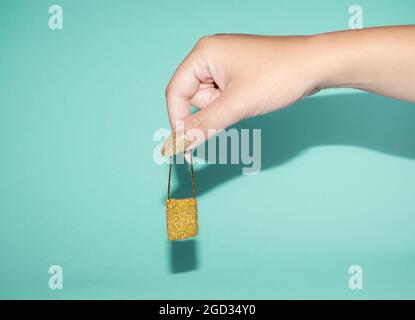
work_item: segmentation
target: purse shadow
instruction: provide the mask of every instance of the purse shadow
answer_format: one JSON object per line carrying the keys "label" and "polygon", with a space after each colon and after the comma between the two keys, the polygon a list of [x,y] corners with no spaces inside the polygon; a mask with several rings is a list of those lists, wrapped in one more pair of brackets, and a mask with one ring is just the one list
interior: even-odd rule
{"label": "purse shadow", "polygon": [[198,243],[197,239],[188,239],[190,240],[173,241],[169,241],[168,243],[170,251],[170,273],[181,273],[190,271],[198,269]]}
{"label": "purse shadow", "polygon": [[[261,170],[266,170],[285,163],[296,157],[302,152],[314,146],[331,145],[344,145],[357,146],[404,158],[415,159],[415,104],[366,93],[359,93],[317,97],[309,97],[296,103],[292,106],[267,115],[245,120],[232,127],[238,129],[262,129],[261,153],[262,161]],[[241,163],[224,165],[218,164],[210,164],[196,169],[196,194],[200,196],[212,190],[217,186],[225,182],[242,176],[242,169],[248,165]],[[190,192],[190,177],[187,165],[174,165],[176,183],[172,187],[172,198],[188,197]],[[228,143],[228,160],[230,153],[230,143]],[[165,201],[165,193],[160,200]]]}

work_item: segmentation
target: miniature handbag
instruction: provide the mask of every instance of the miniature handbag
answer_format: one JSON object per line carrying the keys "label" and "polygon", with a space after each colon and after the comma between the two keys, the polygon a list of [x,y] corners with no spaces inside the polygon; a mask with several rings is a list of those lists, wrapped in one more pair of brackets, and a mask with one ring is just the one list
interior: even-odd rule
{"label": "miniature handbag", "polygon": [[170,184],[172,172],[172,159],[170,159],[170,163],[168,183],[168,197],[166,201],[166,212],[167,230],[168,240],[181,240],[197,236],[198,232],[198,225],[197,202],[195,195],[195,181],[191,153],[190,156],[190,168],[192,184],[192,198],[176,199],[172,199],[170,196]]}

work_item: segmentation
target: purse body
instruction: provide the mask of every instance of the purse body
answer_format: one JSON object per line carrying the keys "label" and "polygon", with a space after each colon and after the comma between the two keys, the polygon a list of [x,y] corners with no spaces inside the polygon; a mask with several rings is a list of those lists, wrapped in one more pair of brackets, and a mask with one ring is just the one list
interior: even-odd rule
{"label": "purse body", "polygon": [[167,230],[168,240],[181,240],[186,239],[192,237],[196,237],[198,233],[198,224],[197,201],[195,198],[176,199],[166,199],[166,210]]}

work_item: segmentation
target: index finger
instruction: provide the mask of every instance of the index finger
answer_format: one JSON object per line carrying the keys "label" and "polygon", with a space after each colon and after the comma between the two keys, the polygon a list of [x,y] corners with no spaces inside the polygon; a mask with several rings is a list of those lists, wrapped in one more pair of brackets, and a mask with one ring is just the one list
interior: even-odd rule
{"label": "index finger", "polygon": [[169,118],[171,127],[175,129],[177,121],[181,121],[191,115],[190,100],[197,92],[200,86],[200,81],[196,74],[196,71],[190,54],[179,66],[175,72],[166,89],[166,99]]}

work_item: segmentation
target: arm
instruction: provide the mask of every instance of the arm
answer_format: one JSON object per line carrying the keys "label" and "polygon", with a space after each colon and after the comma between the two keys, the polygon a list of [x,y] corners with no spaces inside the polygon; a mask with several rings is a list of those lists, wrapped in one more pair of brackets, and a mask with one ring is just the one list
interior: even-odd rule
{"label": "arm", "polygon": [[415,102],[415,26],[396,26],[392,27],[383,27],[337,32],[314,36],[315,46],[328,51],[319,63],[326,66],[324,77],[320,80],[319,87],[323,88],[334,87],[350,87],[372,92],[391,97]]}
{"label": "arm", "polygon": [[[176,153],[191,149],[210,137],[217,130],[225,128],[243,119],[271,112],[287,106],[304,97],[325,88],[351,87],[391,97],[415,102],[415,26],[393,26],[344,31],[308,36],[286,36],[218,35],[202,38],[178,68],[172,78],[166,90],[167,105],[171,125],[174,130],[181,120],[184,125],[176,130],[177,144]],[[171,156],[173,140],[169,137],[162,148],[162,153]],[[191,103],[200,110],[191,115],[190,107]],[[195,129],[203,135],[188,135]]]}

